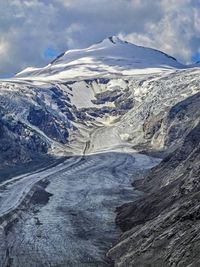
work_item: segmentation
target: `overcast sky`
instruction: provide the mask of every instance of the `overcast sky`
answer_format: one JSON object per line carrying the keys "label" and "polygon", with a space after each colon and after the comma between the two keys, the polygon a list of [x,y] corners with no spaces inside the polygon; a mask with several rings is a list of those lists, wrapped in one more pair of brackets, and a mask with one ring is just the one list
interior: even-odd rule
{"label": "overcast sky", "polygon": [[200,59],[200,0],[0,0],[0,77],[11,75],[19,71],[28,66],[42,66],[46,64],[58,54],[69,49],[85,47],[112,35],[119,35],[120,37],[136,44],[147,46],[161,50],[175,57],[182,62],[188,63]]}

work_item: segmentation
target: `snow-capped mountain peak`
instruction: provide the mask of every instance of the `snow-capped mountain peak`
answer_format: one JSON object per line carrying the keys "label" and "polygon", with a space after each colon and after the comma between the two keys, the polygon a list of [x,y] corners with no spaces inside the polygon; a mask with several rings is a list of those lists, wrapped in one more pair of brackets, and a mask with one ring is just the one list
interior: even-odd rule
{"label": "snow-capped mountain peak", "polygon": [[183,68],[184,66],[171,56],[157,50],[135,45],[122,40],[116,36],[111,36],[96,44],[94,44],[86,48],[69,50],[59,56],[47,66],[43,68],[28,68],[16,75],[17,78],[33,80],[67,80],[82,79],[94,77],[99,77],[128,76],[136,74],[149,73],[153,73],[176,68]]}

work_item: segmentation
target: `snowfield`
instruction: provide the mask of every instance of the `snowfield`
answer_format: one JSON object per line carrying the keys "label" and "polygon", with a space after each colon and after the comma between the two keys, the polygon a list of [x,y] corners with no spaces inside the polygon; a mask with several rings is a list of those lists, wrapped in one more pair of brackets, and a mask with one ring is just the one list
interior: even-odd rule
{"label": "snowfield", "polygon": [[76,80],[90,78],[117,76],[128,76],[136,74],[156,73],[159,72],[177,68],[184,68],[184,66],[171,57],[159,51],[134,45],[130,43],[125,42],[114,36],[106,39],[99,43],[91,46],[85,49],[70,50],[64,53],[50,64],[43,68],[38,69],[30,67],[17,74],[16,77],[24,79],[33,80],[47,81],[68,79],[72,80]]}

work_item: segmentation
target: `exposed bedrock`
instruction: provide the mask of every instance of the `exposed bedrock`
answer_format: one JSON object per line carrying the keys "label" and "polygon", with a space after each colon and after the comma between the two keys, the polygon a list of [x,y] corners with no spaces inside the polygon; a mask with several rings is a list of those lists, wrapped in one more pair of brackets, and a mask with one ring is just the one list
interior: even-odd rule
{"label": "exposed bedrock", "polygon": [[20,162],[25,162],[30,161],[34,159],[34,157],[43,156],[41,155],[47,153],[48,149],[48,145],[43,137],[37,134],[34,130],[23,123],[12,118],[11,115],[9,118],[2,109],[0,112],[0,152],[1,150],[0,157],[0,168],[4,167],[4,169],[6,165],[14,165]]}
{"label": "exposed bedrock", "polygon": [[69,133],[68,133],[66,125],[59,125],[53,117],[52,119],[52,115],[44,110],[42,109],[38,109],[34,107],[31,107],[29,113],[27,117],[27,119],[32,125],[37,127],[48,136],[48,137],[61,143],[66,143]]}
{"label": "exposed bedrock", "polygon": [[[181,141],[179,146],[174,152],[170,154],[156,167],[151,170],[144,180],[139,180],[134,182],[134,187],[145,192],[144,195],[132,203],[125,204],[117,209],[117,214],[116,223],[124,233],[114,248],[110,250],[108,254],[115,262],[115,267],[130,266],[136,267],[141,266],[163,267],[174,266],[184,267],[189,266],[193,267],[200,266],[200,249],[199,245],[200,231],[200,185],[199,181],[200,173],[200,122],[199,109],[200,103],[199,94],[198,94],[179,103],[172,108],[166,117],[169,125],[168,132],[168,140],[173,139],[175,135],[170,136],[171,128],[172,124],[178,126],[176,134]],[[183,135],[180,128],[184,129]],[[182,140],[179,138],[184,137]]]}

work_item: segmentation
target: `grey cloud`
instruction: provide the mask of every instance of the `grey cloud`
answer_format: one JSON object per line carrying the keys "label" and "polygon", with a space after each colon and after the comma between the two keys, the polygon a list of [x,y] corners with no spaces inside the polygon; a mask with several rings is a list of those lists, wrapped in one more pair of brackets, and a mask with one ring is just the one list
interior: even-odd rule
{"label": "grey cloud", "polygon": [[30,65],[39,66],[47,64],[47,59],[44,58],[44,52],[47,47],[51,47],[60,52],[62,52],[68,49],[87,46],[104,38],[111,35],[120,35],[124,38],[137,44],[148,46],[162,50],[176,57],[180,60],[186,62],[190,61],[191,56],[199,50],[200,36],[199,28],[200,30],[199,0],[101,0],[14,0],[10,1],[0,0],[0,74],[14,73]]}

